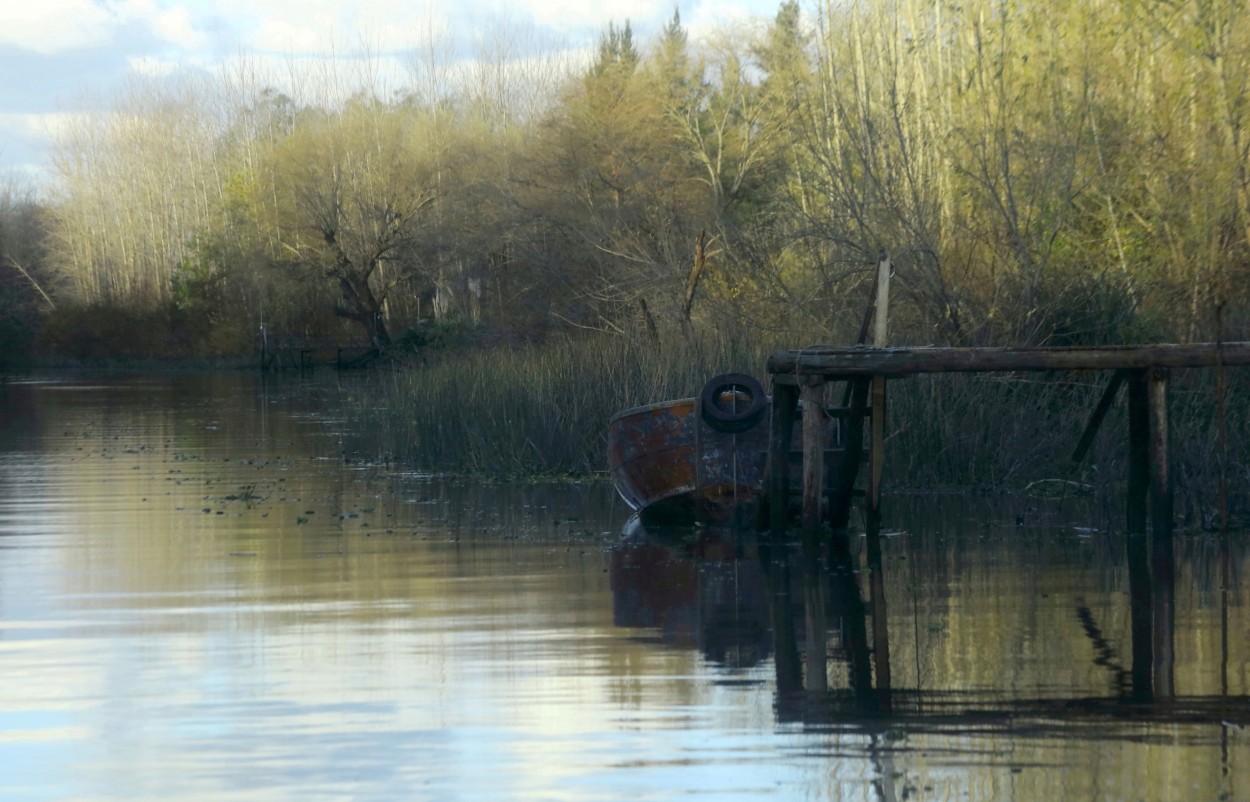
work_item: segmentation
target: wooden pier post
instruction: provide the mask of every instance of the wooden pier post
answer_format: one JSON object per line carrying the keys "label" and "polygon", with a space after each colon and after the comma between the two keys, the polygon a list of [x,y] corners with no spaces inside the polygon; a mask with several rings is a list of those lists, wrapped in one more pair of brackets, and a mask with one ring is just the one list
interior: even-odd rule
{"label": "wooden pier post", "polygon": [[773,386],[773,399],[771,411],[769,452],[766,468],[768,479],[769,532],[774,539],[784,535],[788,523],[790,471],[789,461],[798,396],[798,387],[774,381]]}
{"label": "wooden pier post", "polygon": [[881,491],[884,457],[884,438],[886,391],[886,380],[884,376],[874,376],[871,382],[869,473],[868,504],[869,516],[876,516],[880,514]]}
{"label": "wooden pier post", "polygon": [[814,538],[819,530],[822,519],[824,453],[827,446],[825,434],[824,393],[824,381],[816,380],[803,385],[800,392],[803,408],[802,422],[803,446],[801,514],[803,535],[805,539]]}
{"label": "wooden pier post", "polygon": [[1151,368],[1146,377],[1149,412],[1149,438],[1148,451],[1150,466],[1149,496],[1152,526],[1151,549],[1151,568],[1154,599],[1153,610],[1153,661],[1154,693],[1156,698],[1169,698],[1174,695],[1174,594],[1173,493],[1170,468],[1168,397],[1169,374],[1166,368]]}
{"label": "wooden pier post", "polygon": [[1146,535],[1147,501],[1149,478],[1149,407],[1145,371],[1133,370],[1127,376],[1128,447],[1129,451],[1126,502],[1126,553],[1128,562],[1132,653],[1131,669],[1133,697],[1143,700],[1152,697],[1153,645],[1153,601]]}
{"label": "wooden pier post", "polygon": [[1135,369],[1128,378],[1128,421],[1129,449],[1126,509],[1126,527],[1129,535],[1145,535],[1147,519],[1147,501],[1149,490],[1149,407],[1145,371]]}
{"label": "wooden pier post", "polygon": [[1150,500],[1152,527],[1156,543],[1162,540],[1167,540],[1167,549],[1170,555],[1173,524],[1173,492],[1170,468],[1170,428],[1168,410],[1169,371],[1165,368],[1152,368],[1147,372],[1149,417],[1149,436],[1148,453],[1150,465]]}
{"label": "wooden pier post", "polygon": [[[1149,671],[1151,698],[1168,698],[1174,694],[1174,586],[1173,497],[1170,464],[1168,400],[1169,373],[1164,367],[1133,370],[1128,381],[1129,455],[1126,521],[1133,643],[1133,675],[1134,695],[1146,696],[1145,679]],[[1148,549],[1146,539],[1148,510],[1151,535]]]}
{"label": "wooden pier post", "polygon": [[[880,516],[881,484],[883,472],[886,389],[886,379],[884,374],[876,374],[871,379],[871,401],[868,506],[869,517]],[[889,294],[892,263],[888,254],[883,252],[878,265],[876,306],[874,324],[874,348],[885,348],[888,343],[888,314]]]}

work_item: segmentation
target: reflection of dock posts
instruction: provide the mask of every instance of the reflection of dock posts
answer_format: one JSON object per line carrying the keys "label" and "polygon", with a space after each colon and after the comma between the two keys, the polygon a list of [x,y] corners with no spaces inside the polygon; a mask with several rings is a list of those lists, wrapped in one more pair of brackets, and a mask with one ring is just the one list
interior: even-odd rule
{"label": "reflection of dock posts", "polygon": [[765,577],[769,588],[770,606],[774,637],[774,664],[778,694],[786,695],[801,689],[803,669],[798,656],[798,648],[791,588],[791,579],[788,561],[777,557],[766,546],[761,546],[760,554],[765,570]]}
{"label": "reflection of dock posts", "polygon": [[878,710],[879,702],[887,696],[880,688],[874,693],[872,679],[872,658],[867,635],[867,611],[860,593],[854,559],[851,554],[849,538],[845,532],[836,533],[830,544],[830,575],[834,612],[841,624],[841,639],[848,663],[848,678],[850,687],[859,703]]}
{"label": "reflection of dock posts", "polygon": [[866,535],[867,560],[869,572],[869,594],[873,627],[873,651],[875,663],[876,688],[879,701],[887,710],[891,685],[890,657],[887,604],[885,593],[879,515],[869,515],[869,523]]}
{"label": "reflection of dock posts", "polygon": [[824,691],[828,690],[827,667],[827,637],[828,629],[825,581],[820,569],[820,561],[805,548],[802,568],[805,616],[804,688],[809,691]]}
{"label": "reflection of dock posts", "polygon": [[260,361],[260,370],[267,371],[270,366],[271,356],[269,351],[267,333],[265,325],[262,323],[259,329]]}

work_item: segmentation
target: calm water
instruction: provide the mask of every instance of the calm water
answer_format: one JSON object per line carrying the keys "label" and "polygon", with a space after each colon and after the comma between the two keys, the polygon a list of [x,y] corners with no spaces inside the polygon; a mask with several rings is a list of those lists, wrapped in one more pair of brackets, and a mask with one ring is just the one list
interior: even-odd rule
{"label": "calm water", "polygon": [[0,390],[0,800],[735,800],[1209,800],[1250,798],[1246,551],[1239,537],[1225,550],[1215,535],[1184,534],[1177,541],[1174,604],[1143,620],[1129,600],[1135,566],[1109,516],[1075,501],[890,500],[878,566],[863,534],[815,561],[793,546],[762,548],[749,537],[707,530],[645,531],[629,525],[608,487],[485,487],[406,473],[386,464],[385,445],[338,410],[354,390],[327,377],[262,386],[252,375],[22,380]]}

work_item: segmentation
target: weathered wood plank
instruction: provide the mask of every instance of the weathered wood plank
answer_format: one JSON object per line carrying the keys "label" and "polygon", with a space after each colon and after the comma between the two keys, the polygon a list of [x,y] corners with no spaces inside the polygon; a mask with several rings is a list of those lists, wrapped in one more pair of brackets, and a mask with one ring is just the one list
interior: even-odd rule
{"label": "weathered wood plank", "polygon": [[900,376],[925,373],[1019,371],[1179,368],[1250,365],[1250,342],[1218,344],[1211,343],[1178,345],[1174,344],[1072,348],[930,347],[893,348],[816,346],[772,355],[768,361],[768,370],[778,383],[799,383],[804,377],[815,376],[836,379],[876,375]]}
{"label": "weathered wood plank", "polygon": [[878,266],[878,271],[875,289],[876,293],[874,331],[874,346],[879,348],[886,346],[888,339],[888,327],[889,317],[888,313],[889,301],[890,280],[892,269],[892,264],[888,254],[882,253]]}

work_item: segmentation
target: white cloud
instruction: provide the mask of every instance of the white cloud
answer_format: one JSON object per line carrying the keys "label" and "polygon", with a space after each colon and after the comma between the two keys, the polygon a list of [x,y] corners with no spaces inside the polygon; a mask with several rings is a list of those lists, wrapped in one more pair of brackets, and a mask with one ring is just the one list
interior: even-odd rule
{"label": "white cloud", "polygon": [[86,115],[82,113],[54,112],[40,113],[7,113],[0,113],[0,131],[9,136],[26,139],[48,139],[56,133],[68,127]]}
{"label": "white cloud", "polygon": [[636,23],[640,20],[648,20],[659,17],[667,18],[672,12],[673,4],[671,0],[571,0],[513,0],[494,4],[499,9],[505,8],[516,13],[524,11],[532,15],[539,24],[556,28],[566,28],[574,26],[605,27],[610,22],[622,23],[627,19]]}
{"label": "white cloud", "polygon": [[152,30],[165,42],[185,49],[199,49],[207,43],[207,36],[200,30],[196,30],[196,23],[187,7],[178,7],[157,11],[149,18]]}
{"label": "white cloud", "polygon": [[125,25],[133,23],[146,28],[159,40],[174,47],[195,49],[203,46],[208,39],[197,26],[205,21],[204,15],[194,13],[189,5],[156,0],[65,0],[9,0],[0,5],[0,43],[14,45],[22,49],[48,55],[112,43]]}
{"label": "white cloud", "polygon": [[690,14],[688,20],[683,18],[683,23],[693,39],[700,39],[722,30],[740,31],[749,26],[758,25],[774,18],[780,0],[769,9],[763,8],[759,0],[718,0],[714,2],[707,0],[697,5]]}
{"label": "white cloud", "polygon": [[114,33],[117,21],[112,13],[91,0],[39,0],[35,2],[6,2],[0,5],[0,44],[14,45],[19,48],[45,55],[107,43]]}

